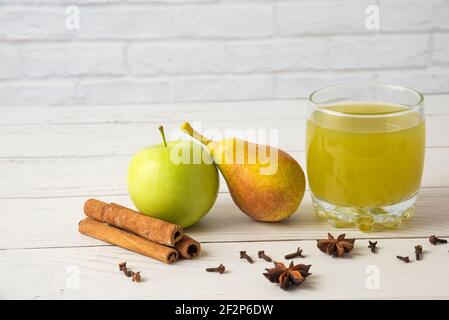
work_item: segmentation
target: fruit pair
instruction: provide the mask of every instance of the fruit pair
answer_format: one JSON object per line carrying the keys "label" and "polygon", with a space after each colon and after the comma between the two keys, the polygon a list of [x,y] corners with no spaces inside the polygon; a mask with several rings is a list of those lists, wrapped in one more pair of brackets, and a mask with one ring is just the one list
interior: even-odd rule
{"label": "fruit pair", "polygon": [[[194,130],[187,122],[180,126],[182,130],[202,143],[207,147],[208,153],[191,141],[178,141],[167,143],[161,130],[164,143],[146,148],[140,151],[133,157],[129,169],[128,180],[129,192],[136,207],[143,213],[187,227],[199,221],[210,209],[216,200],[219,184],[216,166],[223,175],[233,200],[240,210],[256,220],[269,222],[280,221],[288,217],[296,211],[303,197],[305,189],[305,180],[303,171],[295,159],[285,152],[279,149],[234,138],[229,138],[217,141],[207,139]],[[180,152],[188,153],[188,158],[193,159],[195,150],[201,152],[200,161],[196,164],[180,162]]]}

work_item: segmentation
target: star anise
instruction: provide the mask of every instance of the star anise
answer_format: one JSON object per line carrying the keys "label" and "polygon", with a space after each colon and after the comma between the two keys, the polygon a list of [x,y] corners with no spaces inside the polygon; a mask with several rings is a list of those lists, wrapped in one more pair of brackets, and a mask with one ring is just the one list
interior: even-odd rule
{"label": "star anise", "polygon": [[302,264],[294,265],[293,260],[287,268],[284,263],[278,262],[274,262],[274,268],[264,269],[268,272],[262,274],[270,281],[274,283],[279,283],[281,288],[285,290],[291,285],[299,286],[311,273],[308,272],[311,266]]}
{"label": "star anise", "polygon": [[330,255],[341,257],[346,253],[349,253],[353,249],[354,245],[355,239],[345,239],[345,234],[340,234],[336,240],[329,232],[328,234],[328,239],[317,240],[317,247],[323,252]]}

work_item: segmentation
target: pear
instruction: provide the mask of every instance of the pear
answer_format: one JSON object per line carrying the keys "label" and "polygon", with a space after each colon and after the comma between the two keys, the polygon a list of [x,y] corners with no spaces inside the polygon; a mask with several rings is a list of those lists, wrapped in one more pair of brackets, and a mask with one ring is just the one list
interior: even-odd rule
{"label": "pear", "polygon": [[228,186],[232,199],[241,211],[258,221],[272,222],[284,220],[295,212],[301,203],[305,190],[305,178],[303,170],[296,160],[284,151],[273,147],[254,143],[235,138],[229,138],[217,141],[213,141],[203,136],[194,130],[189,123],[185,122],[181,125],[182,130],[205,145],[224,178]]}

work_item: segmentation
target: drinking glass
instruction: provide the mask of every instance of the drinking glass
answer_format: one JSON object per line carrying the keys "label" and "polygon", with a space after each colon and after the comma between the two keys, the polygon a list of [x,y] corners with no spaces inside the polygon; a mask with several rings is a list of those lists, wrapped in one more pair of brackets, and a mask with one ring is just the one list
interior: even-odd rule
{"label": "drinking glass", "polygon": [[306,150],[307,172],[315,214],[337,227],[345,227],[353,225],[364,231],[386,228],[394,228],[413,215],[422,176],[425,150],[424,97],[415,90],[395,85],[375,83],[358,83],[338,85],[317,90],[310,95],[306,129]]}

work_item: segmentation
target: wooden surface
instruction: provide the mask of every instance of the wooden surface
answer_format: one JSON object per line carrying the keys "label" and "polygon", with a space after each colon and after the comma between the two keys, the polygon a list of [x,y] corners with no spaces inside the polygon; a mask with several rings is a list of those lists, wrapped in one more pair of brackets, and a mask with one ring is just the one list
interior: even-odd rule
{"label": "wooden surface", "polygon": [[[90,196],[131,206],[126,190],[126,171],[131,155],[140,148],[160,141],[157,125],[164,124],[169,135],[184,120],[196,121],[203,129],[279,129],[279,145],[294,156],[304,168],[304,126],[306,101],[278,101],[186,104],[142,106],[0,107],[0,205],[2,220],[0,224],[0,298],[60,299],[101,298],[123,299],[134,298],[154,299],[231,298],[269,299],[356,298],[449,298],[449,277],[443,276],[449,272],[449,245],[432,246],[427,239],[431,234],[449,238],[449,96],[435,95],[426,97],[427,131],[427,145],[424,177],[415,217],[397,230],[369,233],[362,233],[354,229],[335,229],[314,217],[308,192],[297,213],[285,222],[274,224],[255,222],[239,211],[232,201],[222,180],[219,197],[213,209],[198,225],[188,229],[188,233],[202,242],[203,250],[201,257],[191,261],[180,261],[170,266],[78,234],[77,225],[82,216],[82,204]],[[306,258],[295,261],[312,265],[312,275],[301,288],[285,292],[267,281],[261,274],[271,265],[256,258],[258,250],[264,250],[278,261],[300,246],[305,250]],[[336,234],[344,232],[358,239],[353,254],[345,259],[330,258],[317,250],[315,239],[325,237],[328,231]],[[117,263],[126,260],[132,269],[141,271],[144,282],[137,284],[132,282],[117,271]],[[414,256],[413,247],[418,244],[424,247],[424,260],[405,264],[395,258],[396,254]],[[222,275],[207,273],[203,269],[223,263],[229,271]],[[257,261],[251,265],[239,258],[239,250],[247,250]],[[367,247],[369,238],[379,240],[379,252],[373,255]]]}

